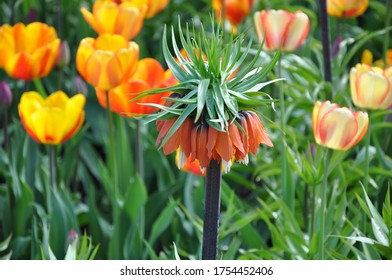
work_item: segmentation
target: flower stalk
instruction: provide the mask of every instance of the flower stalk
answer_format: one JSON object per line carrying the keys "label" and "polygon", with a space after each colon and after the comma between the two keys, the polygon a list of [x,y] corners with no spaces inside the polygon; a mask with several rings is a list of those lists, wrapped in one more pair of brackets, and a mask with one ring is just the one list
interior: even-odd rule
{"label": "flower stalk", "polygon": [[[327,82],[332,82],[332,78],[331,51],[330,37],[329,24],[329,20],[327,12],[326,1],[327,0],[318,0],[319,4],[320,26],[320,31],[323,51],[324,69],[324,80]],[[327,93],[327,95],[326,99],[331,100],[333,99],[333,94],[331,93],[332,94]]]}
{"label": "flower stalk", "polygon": [[215,160],[212,160],[207,168],[205,183],[205,198],[204,221],[203,230],[202,253],[202,260],[215,260],[217,256],[218,244],[218,238],[219,218],[220,210],[221,190],[222,168],[222,163]]}
{"label": "flower stalk", "polygon": [[135,143],[135,147],[136,163],[137,171],[141,179],[144,180],[144,169],[143,154],[142,135],[142,125],[141,120],[136,119],[136,130]]}

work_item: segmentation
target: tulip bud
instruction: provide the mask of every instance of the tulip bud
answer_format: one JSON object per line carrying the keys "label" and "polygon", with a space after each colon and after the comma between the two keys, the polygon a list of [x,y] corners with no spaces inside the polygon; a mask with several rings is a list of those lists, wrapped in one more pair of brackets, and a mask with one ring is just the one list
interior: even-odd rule
{"label": "tulip bud", "polygon": [[82,78],[80,76],[76,76],[74,81],[75,83],[75,88],[77,93],[81,93],[85,96],[87,97],[88,95],[88,88],[86,84]]}
{"label": "tulip bud", "polygon": [[60,50],[59,55],[57,61],[57,65],[62,68],[63,67],[69,64],[70,60],[70,52],[69,43],[68,45],[67,41],[62,41],[60,46]]}
{"label": "tulip bud", "polygon": [[12,101],[12,93],[10,88],[6,82],[5,81],[1,81],[3,82],[0,82],[0,106],[2,106],[7,107],[11,105]]}
{"label": "tulip bud", "polygon": [[338,36],[333,44],[332,49],[332,56],[333,58],[339,53],[340,49],[340,45],[343,41],[343,37],[342,36]]}
{"label": "tulip bud", "polygon": [[27,16],[26,22],[29,23],[36,22],[37,20],[37,10],[35,8],[31,8],[28,13]]}
{"label": "tulip bud", "polygon": [[70,245],[74,243],[76,240],[76,243],[79,237],[77,232],[73,229],[71,229],[68,234],[67,241],[68,244]]}

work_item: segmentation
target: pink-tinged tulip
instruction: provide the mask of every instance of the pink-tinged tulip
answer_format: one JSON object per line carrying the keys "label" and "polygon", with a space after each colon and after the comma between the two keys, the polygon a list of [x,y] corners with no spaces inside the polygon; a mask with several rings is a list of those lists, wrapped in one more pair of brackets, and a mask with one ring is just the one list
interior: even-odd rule
{"label": "pink-tinged tulip", "polygon": [[225,7],[223,7],[223,0],[212,0],[212,5],[217,15],[217,17],[220,17],[223,9],[225,9],[225,15],[226,17],[229,21],[231,25],[236,26],[242,22],[250,12],[253,6],[254,2],[254,0],[226,0],[224,1]]}
{"label": "pink-tinged tulip", "polygon": [[112,34],[117,34],[122,36],[128,40],[130,40],[136,36],[140,31],[143,25],[144,18],[147,7],[142,1],[119,1],[97,0],[93,6],[92,13],[85,8],[81,9],[82,14],[87,23],[99,34],[107,33]]}
{"label": "pink-tinged tulip", "polygon": [[386,109],[392,106],[392,66],[384,70],[378,67],[373,67],[363,64],[358,64],[350,70],[350,82],[351,94],[354,104],[359,107],[369,109]]}
{"label": "pink-tinged tulip", "polygon": [[105,33],[96,38],[84,38],[80,43],[76,56],[76,63],[77,69],[81,76],[89,83],[95,87],[105,90],[108,90],[117,86],[133,75],[137,68],[137,65],[139,53],[139,46],[133,42],[129,42],[122,36],[115,34],[109,34]]}
{"label": "pink-tinged tulip", "polygon": [[329,15],[339,17],[343,17],[347,18],[360,16],[361,15],[365,12],[368,7],[368,0],[327,0],[327,11]]}
{"label": "pink-tinged tulip", "polygon": [[256,29],[260,42],[263,42],[265,37],[263,49],[267,51],[273,51],[278,49],[282,44],[282,51],[293,51],[299,47],[304,41],[309,33],[310,25],[309,17],[304,13],[300,11],[293,13],[291,13],[285,10],[264,10],[254,13],[254,19]]}
{"label": "pink-tinged tulip", "polygon": [[3,82],[0,82],[0,106],[2,106],[7,107],[11,105],[13,99],[11,90],[7,83],[5,81],[1,81]]}
{"label": "pink-tinged tulip", "polygon": [[4,68],[6,72],[10,77],[27,81],[47,76],[56,64],[60,46],[60,39],[58,39],[55,29],[43,23],[37,22],[26,25],[22,23],[18,23],[12,26],[6,24],[0,27],[0,67]]}
{"label": "pink-tinged tulip", "polygon": [[336,150],[347,150],[351,148],[361,141],[368,129],[369,122],[368,113],[359,111],[355,112],[345,107],[341,107],[338,105],[329,101],[321,102],[317,101],[313,109],[312,119],[314,138],[318,144]]}

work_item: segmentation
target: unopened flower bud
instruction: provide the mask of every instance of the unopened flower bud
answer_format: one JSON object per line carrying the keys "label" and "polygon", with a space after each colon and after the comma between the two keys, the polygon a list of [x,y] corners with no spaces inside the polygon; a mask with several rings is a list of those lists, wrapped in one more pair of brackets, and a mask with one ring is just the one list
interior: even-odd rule
{"label": "unopened flower bud", "polygon": [[87,97],[88,93],[88,88],[85,82],[80,76],[76,76],[74,80],[75,84],[76,93],[81,93],[85,96]]}
{"label": "unopened flower bud", "polygon": [[73,229],[71,229],[68,234],[67,241],[68,244],[70,245],[77,241],[79,237],[78,233]]}
{"label": "unopened flower bud", "polygon": [[6,82],[5,81],[1,81],[3,82],[0,82],[0,106],[2,106],[7,107],[11,105],[12,101],[12,93],[10,88]]}
{"label": "unopened flower bud", "polygon": [[62,41],[61,43],[60,50],[57,62],[57,65],[62,68],[63,67],[69,64],[70,60],[70,49],[68,44],[67,41]]}

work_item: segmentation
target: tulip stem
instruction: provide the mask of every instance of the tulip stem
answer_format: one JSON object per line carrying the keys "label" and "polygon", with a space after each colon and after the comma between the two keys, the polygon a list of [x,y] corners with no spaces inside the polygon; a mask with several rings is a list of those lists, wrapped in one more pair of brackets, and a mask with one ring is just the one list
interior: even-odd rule
{"label": "tulip stem", "polygon": [[215,260],[217,256],[218,246],[218,236],[219,220],[220,208],[221,190],[222,168],[222,163],[215,160],[211,160],[206,172],[205,187],[205,197],[204,220],[203,230],[202,253],[202,260]]}
{"label": "tulip stem", "polygon": [[136,119],[136,137],[135,142],[136,156],[136,160],[137,170],[141,179],[144,180],[144,171],[143,154],[142,135],[142,130],[141,132],[142,126],[141,120]]}
{"label": "tulip stem", "polygon": [[[329,21],[326,4],[326,0],[318,0],[319,4],[320,26],[320,32],[322,44],[323,51],[324,71],[324,80],[327,82],[332,82],[332,78],[331,51],[330,36],[329,25]],[[326,99],[331,100],[333,99],[333,92],[327,94]]]}
{"label": "tulip stem", "polygon": [[3,124],[4,142],[4,150],[8,153],[9,144],[8,129],[8,108],[4,108],[4,117]]}
{"label": "tulip stem", "polygon": [[[289,178],[287,162],[286,145],[286,140],[285,136],[286,130],[286,120],[285,99],[284,92],[283,83],[280,83],[278,88],[279,92],[280,114],[280,122],[281,128],[283,135],[282,135],[281,158],[281,170],[282,174],[281,179],[282,197],[284,201],[291,211],[294,211],[294,207],[295,191],[291,183],[288,179]],[[282,76],[282,70],[281,61],[282,53],[278,61],[278,72],[277,74],[280,79]]]}
{"label": "tulip stem", "polygon": [[332,151],[328,148],[327,150],[324,163],[324,170],[323,179],[320,192],[319,193],[321,201],[320,211],[317,213],[319,213],[320,225],[319,248],[320,256],[320,260],[325,260],[325,221],[327,202],[328,179],[329,171],[329,165]]}
{"label": "tulip stem", "polygon": [[[369,178],[369,164],[370,166],[369,157],[370,140],[371,136],[371,127],[370,122],[369,123],[368,130],[365,137],[365,152],[364,165],[365,163],[364,170],[364,188],[366,193],[368,194]],[[362,220],[361,229],[363,233],[365,233],[366,227],[366,212],[362,210]],[[369,113],[369,120],[370,120],[370,111]]]}
{"label": "tulip stem", "polygon": [[49,167],[50,185],[52,189],[55,189],[56,187],[56,182],[55,165],[55,146],[53,145],[49,145]]}
{"label": "tulip stem", "polygon": [[37,91],[42,97],[46,97],[47,95],[44,87],[42,83],[41,79],[38,78],[33,80],[35,87]]}
{"label": "tulip stem", "polygon": [[[389,37],[390,31],[385,32],[385,36],[383,48],[383,56],[384,68],[387,68],[388,64],[387,52],[389,47]],[[386,7],[387,12],[386,15],[386,19],[385,26],[386,28],[390,27],[391,23],[392,4],[392,0],[387,0]]]}

